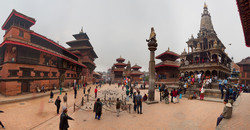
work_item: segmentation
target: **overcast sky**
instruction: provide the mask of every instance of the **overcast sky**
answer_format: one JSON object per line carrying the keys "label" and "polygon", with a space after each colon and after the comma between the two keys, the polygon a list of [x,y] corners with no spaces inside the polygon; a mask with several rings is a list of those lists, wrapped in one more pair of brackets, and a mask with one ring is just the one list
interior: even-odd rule
{"label": "overcast sky", "polygon": [[[36,24],[30,28],[38,33],[43,35],[55,41],[59,41],[60,45],[68,48],[65,42],[74,40],[72,34],[79,33],[82,26],[84,31],[88,34],[91,43],[98,57],[95,61],[97,66],[96,71],[105,71],[109,68],[116,62],[115,60],[121,56],[126,59],[126,64],[130,59],[132,66],[136,63],[142,67],[141,71],[148,70],[149,55],[149,51],[145,40],[149,37],[151,27],[155,28],[156,36],[158,43],[158,47],[155,53],[157,55],[162,53],[170,47],[171,50],[180,54],[187,46],[186,42],[192,33],[196,38],[200,25],[201,15],[205,1],[201,0],[6,0],[1,1],[0,16],[0,23],[2,26],[13,8],[19,12],[36,19]],[[245,45],[242,27],[236,3],[236,0],[206,0],[211,17],[213,25],[218,37],[226,47],[226,52],[230,57],[234,57],[234,61],[238,62],[242,59],[250,55],[250,50]],[[0,31],[0,35],[4,36],[4,31]],[[156,63],[160,62],[158,59]]]}

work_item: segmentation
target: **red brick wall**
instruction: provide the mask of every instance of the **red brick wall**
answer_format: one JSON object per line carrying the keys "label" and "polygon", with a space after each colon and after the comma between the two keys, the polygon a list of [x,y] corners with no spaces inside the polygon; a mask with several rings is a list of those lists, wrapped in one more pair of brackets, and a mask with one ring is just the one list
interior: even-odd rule
{"label": "red brick wall", "polygon": [[[31,42],[30,41],[30,31],[28,30],[26,30],[22,28],[16,26],[12,26],[5,35],[4,38],[5,41],[7,39],[5,38],[11,37],[12,38],[16,38],[22,40]],[[19,34],[19,32],[20,30],[24,32],[24,37],[20,37]]]}
{"label": "red brick wall", "polygon": [[21,83],[19,83],[16,81],[12,81],[10,82],[6,82],[4,83],[6,88],[5,95],[11,96],[16,95],[21,93]]}

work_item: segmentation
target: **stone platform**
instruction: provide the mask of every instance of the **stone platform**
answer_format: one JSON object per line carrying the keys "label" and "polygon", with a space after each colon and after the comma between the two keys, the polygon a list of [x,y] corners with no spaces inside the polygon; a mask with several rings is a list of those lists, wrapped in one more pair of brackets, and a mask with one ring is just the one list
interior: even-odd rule
{"label": "stone platform", "polygon": [[[250,116],[250,101],[249,103],[250,97],[250,93],[241,93],[234,104],[233,109],[232,117],[229,119],[223,119],[220,123],[216,129],[217,130],[245,130],[250,129],[250,122],[249,124]],[[221,113],[223,110],[222,108]]]}

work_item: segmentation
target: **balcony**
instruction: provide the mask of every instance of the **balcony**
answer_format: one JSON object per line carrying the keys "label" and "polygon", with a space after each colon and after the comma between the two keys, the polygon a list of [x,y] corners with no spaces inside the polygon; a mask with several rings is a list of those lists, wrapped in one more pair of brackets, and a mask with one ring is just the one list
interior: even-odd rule
{"label": "balcony", "polygon": [[181,69],[196,68],[205,68],[208,67],[206,68],[211,67],[221,67],[227,70],[231,71],[231,66],[224,63],[212,62],[199,63],[195,62],[196,63],[191,63],[187,65],[186,66],[183,62],[180,67]]}

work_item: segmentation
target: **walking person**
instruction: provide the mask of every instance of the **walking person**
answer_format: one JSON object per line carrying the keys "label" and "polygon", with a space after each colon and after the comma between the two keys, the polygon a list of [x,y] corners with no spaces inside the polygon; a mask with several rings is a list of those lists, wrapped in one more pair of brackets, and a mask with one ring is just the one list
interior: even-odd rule
{"label": "walking person", "polygon": [[69,127],[68,120],[75,120],[69,116],[68,117],[67,111],[67,107],[63,106],[63,111],[60,117],[59,129],[62,130],[68,130]]}
{"label": "walking person", "polygon": [[117,98],[116,107],[117,113],[117,117],[119,117],[120,109],[121,103],[119,99],[120,98]]}
{"label": "walking person", "polygon": [[100,120],[102,112],[102,103],[100,102],[100,98],[98,98],[94,105],[93,113],[94,111],[95,113],[95,119],[96,119]]}
{"label": "walking person", "polygon": [[86,91],[88,91],[88,95],[90,95],[90,93],[91,87]]}
{"label": "walking person", "polygon": [[224,90],[223,92],[224,88],[224,82],[222,85],[222,80],[221,79],[217,80],[219,81],[219,88],[221,92],[221,99],[223,99],[224,95]]}
{"label": "walking person", "polygon": [[60,105],[61,101],[60,97],[58,96],[55,102],[55,104],[57,108],[57,114],[59,114]]}
{"label": "walking person", "polygon": [[178,104],[179,102],[180,94],[180,90],[179,89],[175,90],[177,91],[177,97],[176,95],[177,101]]}
{"label": "walking person", "polygon": [[130,90],[130,96],[128,96],[132,98],[133,92],[133,87],[131,85]]}
{"label": "walking person", "polygon": [[204,90],[203,85],[200,89],[200,100],[204,100]]}
{"label": "walking person", "polygon": [[97,89],[97,85],[94,91],[95,95],[95,98],[97,98],[97,94],[98,90]]}
{"label": "walking person", "polygon": [[74,97],[76,100],[77,92],[77,87],[75,85],[74,90]]}
{"label": "walking person", "polygon": [[135,99],[136,101],[135,97],[136,99],[136,92],[133,93],[133,98],[134,108],[134,112],[136,112],[136,106],[137,108],[136,104]]}
{"label": "walking person", "polygon": [[[141,94],[140,96],[140,92],[138,92],[138,94],[135,99],[137,100],[135,101],[137,106],[137,112],[138,114],[142,114],[142,102],[143,100]],[[140,106],[140,111],[139,109]]]}
{"label": "walking person", "polygon": [[83,92],[85,96],[86,87],[84,83],[83,88]]}
{"label": "walking person", "polygon": [[[0,125],[1,125],[4,130],[5,128],[5,127],[0,120]],[[5,112],[0,110],[0,113],[4,113]]]}
{"label": "walking person", "polygon": [[164,91],[163,99],[164,99],[166,104],[169,104],[169,94],[168,89],[167,87]]}
{"label": "walking person", "polygon": [[171,101],[173,104],[173,93],[174,93],[172,88],[170,95],[171,93]]}
{"label": "walking person", "polygon": [[177,94],[177,90],[173,89],[173,94],[172,94],[174,98],[173,101],[174,105],[177,101],[176,102],[177,98],[176,100]]}
{"label": "walking person", "polygon": [[52,102],[53,104],[53,98],[54,94],[51,89],[50,96],[49,103]]}
{"label": "walking person", "polygon": [[63,98],[64,104],[66,104],[66,106],[68,106],[67,103],[67,94],[66,92]]}

